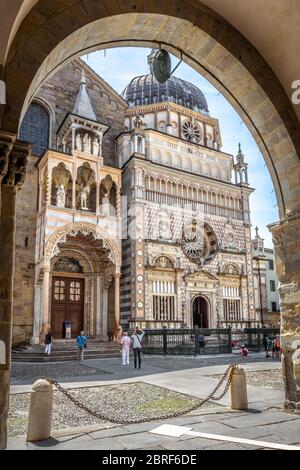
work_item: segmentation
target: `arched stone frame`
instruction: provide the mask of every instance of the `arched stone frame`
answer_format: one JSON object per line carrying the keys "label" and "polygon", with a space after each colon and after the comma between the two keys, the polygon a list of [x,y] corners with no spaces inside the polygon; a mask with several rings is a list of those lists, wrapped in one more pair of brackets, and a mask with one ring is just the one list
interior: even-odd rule
{"label": "arched stone frame", "polygon": [[[267,163],[275,189],[282,223],[272,227],[275,239],[277,272],[283,285],[288,285],[299,278],[299,256],[291,262],[287,245],[293,247],[299,231],[299,185],[295,184],[300,172],[299,157],[299,123],[289,100],[273,72],[256,50],[240,33],[223,18],[198,1],[175,0],[170,4],[169,0],[137,4],[132,0],[121,4],[97,5],[91,0],[85,0],[86,14],[82,15],[78,0],[78,8],[74,2],[72,22],[62,29],[61,24],[65,24],[64,12],[56,16],[56,9],[43,11],[38,2],[30,11],[12,42],[4,69],[4,77],[7,87],[7,105],[2,125],[5,130],[16,134],[22,103],[25,109],[39,87],[54,71],[68,60],[89,50],[127,44],[155,46],[161,44],[178,56],[183,49],[185,61],[212,81],[215,85],[235,107],[250,129]],[[174,15],[158,20],[152,17],[153,21],[146,22],[147,14]],[[291,304],[290,296],[284,294],[284,288],[282,297],[287,305]],[[111,27],[113,19],[119,21],[118,28]],[[37,12],[41,20],[37,24],[34,19]],[[81,27],[80,40],[74,36]],[[128,15],[132,14],[134,8],[133,21],[129,21]],[[296,329],[296,320],[289,319]],[[293,302],[290,307],[294,313],[295,306]],[[96,37],[102,43],[95,45]],[[287,324],[287,333],[292,330]],[[52,27],[43,28],[46,23]],[[30,60],[31,68],[27,65]]]}
{"label": "arched stone frame", "polygon": [[[57,206],[56,199],[57,186],[56,188],[55,183],[59,186],[62,185],[64,186],[65,194],[65,208],[72,208],[72,169],[70,172],[70,164],[66,164],[65,162],[60,162],[55,166],[51,165],[51,205]],[[60,176],[60,169],[65,174]]]}
{"label": "arched stone frame", "polygon": [[155,256],[152,262],[152,266],[155,268],[157,268],[156,264],[159,259],[162,258],[167,258],[170,262],[172,264],[172,268],[165,268],[168,269],[175,269],[175,262],[173,258],[168,254],[160,253],[159,255]]}
{"label": "arched stone frame", "polygon": [[[235,263],[233,262],[229,262],[225,264],[222,269],[222,273],[227,274],[239,276],[241,275],[241,271],[239,266]],[[234,273],[227,272],[227,271],[230,267],[231,266],[237,271]]]}
{"label": "arched stone frame", "polygon": [[95,162],[77,160],[75,167],[76,169],[76,187],[75,185],[76,191],[75,195],[76,209],[81,210],[82,208],[80,198],[81,193],[79,183],[81,180],[81,186],[89,188],[89,192],[87,198],[88,210],[95,213],[97,208],[96,194],[97,192],[96,187],[98,183],[97,180],[97,168]]}
{"label": "arched stone frame", "polygon": [[[94,321],[92,316],[93,310],[93,301],[94,289],[92,282],[91,273],[96,272],[96,267],[94,261],[88,257],[84,250],[64,250],[63,245],[58,253],[50,259],[49,293],[49,315],[48,313],[49,324],[51,324],[52,319],[51,317],[52,313],[51,309],[52,289],[53,267],[53,263],[55,259],[59,254],[63,254],[68,257],[68,254],[79,261],[83,268],[84,276],[72,273],[72,278],[79,278],[84,279],[84,294],[83,317],[84,324],[83,329],[86,333],[88,335],[94,334],[92,322]],[[67,273],[62,273],[55,276],[59,277],[65,277]]]}
{"label": "arched stone frame", "polygon": [[203,297],[205,300],[207,304],[208,316],[208,327],[209,329],[214,328],[215,324],[215,322],[213,316],[213,307],[212,309],[213,303],[213,293],[211,292],[207,292],[203,294],[201,293],[192,293],[191,291],[189,305],[190,303],[190,324],[192,328],[193,326],[193,306],[194,300],[198,297]]}
{"label": "arched stone frame", "polygon": [[[44,311],[42,315],[44,323],[47,317],[47,325],[50,318],[51,294],[51,260],[61,251],[60,244],[62,247],[62,251],[64,251],[63,246],[66,242],[68,237],[75,237],[79,234],[88,235],[92,234],[95,240],[101,240],[104,248],[109,249],[108,257],[113,266],[113,270],[106,273],[108,277],[106,281],[110,283],[113,276],[120,276],[121,254],[120,249],[114,241],[106,238],[107,234],[105,232],[91,224],[78,222],[69,224],[59,229],[50,236],[46,243],[43,264],[43,272],[47,273],[46,278],[46,290],[42,297],[48,299],[46,303],[48,312]],[[93,308],[92,307],[94,295],[96,287],[91,285],[93,279],[88,277],[88,283],[85,283],[85,294],[86,304],[84,308],[85,327],[91,332],[91,325],[87,322],[91,321],[95,324],[94,319],[91,320]],[[83,261],[87,270],[91,273],[97,273],[97,267],[94,260],[88,258],[84,251],[79,250]]]}
{"label": "arched stone frame", "polygon": [[56,254],[57,250],[57,244],[65,242],[68,236],[75,236],[79,233],[88,234],[93,234],[95,240],[99,239],[103,241],[103,246],[109,249],[110,253],[109,258],[116,267],[116,272],[119,273],[121,264],[121,256],[120,249],[114,241],[107,239],[107,235],[104,231],[92,224],[80,222],[74,222],[61,227],[52,234],[49,238],[46,243],[45,250],[45,259],[49,260]]}

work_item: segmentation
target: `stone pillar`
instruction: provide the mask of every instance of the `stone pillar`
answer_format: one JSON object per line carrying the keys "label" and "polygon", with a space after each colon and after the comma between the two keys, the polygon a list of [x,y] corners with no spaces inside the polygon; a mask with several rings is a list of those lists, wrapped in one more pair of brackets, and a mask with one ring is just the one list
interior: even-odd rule
{"label": "stone pillar", "polygon": [[1,192],[2,196],[1,205],[0,234],[0,340],[5,344],[5,363],[0,365],[0,449],[6,448],[7,442],[7,430],[6,426],[9,401],[12,331],[13,311],[13,284],[15,257],[15,231],[16,195],[16,191],[22,187],[25,177],[27,158],[30,148],[28,144],[18,141],[12,145],[0,140],[0,158]]}
{"label": "stone pillar", "polygon": [[72,144],[72,148],[71,150],[73,155],[75,148],[75,134],[76,130],[75,127],[72,127],[71,131],[72,133],[72,141],[71,146]]}
{"label": "stone pillar", "polygon": [[44,270],[43,287],[43,296],[42,294],[43,300],[42,323],[42,327],[40,333],[40,337],[44,336],[49,325],[49,300],[50,278],[50,267],[46,267]]}
{"label": "stone pillar", "polygon": [[51,205],[52,193],[52,169],[48,169],[47,177],[46,192],[46,206],[50,206]]}
{"label": "stone pillar", "polygon": [[76,176],[74,176],[72,180],[72,209],[75,210],[76,210]]}
{"label": "stone pillar", "polygon": [[33,335],[31,341],[32,344],[37,344],[39,343],[40,323],[41,303],[41,286],[39,285],[35,285],[34,288],[34,316]]}
{"label": "stone pillar", "polygon": [[107,336],[108,334],[108,292],[109,286],[106,282],[103,287],[103,336]]}
{"label": "stone pillar", "polygon": [[297,361],[300,355],[300,326],[300,239],[299,235],[300,231],[300,212],[291,215],[279,223],[270,225],[269,228],[272,233],[275,253],[276,272],[279,280],[278,289],[280,298],[281,314],[281,345],[283,350],[282,361],[286,398],[285,403],[285,410],[300,412],[300,377],[296,367]]}
{"label": "stone pillar", "polygon": [[97,275],[96,286],[96,332],[95,330],[96,336],[100,336],[101,332],[101,315],[102,307],[101,302],[102,284],[101,275],[99,274]]}
{"label": "stone pillar", "polygon": [[100,213],[100,184],[98,181],[96,184],[96,214],[99,215]]}
{"label": "stone pillar", "polygon": [[115,288],[115,327],[117,328],[120,324],[120,273],[116,273],[114,274]]}

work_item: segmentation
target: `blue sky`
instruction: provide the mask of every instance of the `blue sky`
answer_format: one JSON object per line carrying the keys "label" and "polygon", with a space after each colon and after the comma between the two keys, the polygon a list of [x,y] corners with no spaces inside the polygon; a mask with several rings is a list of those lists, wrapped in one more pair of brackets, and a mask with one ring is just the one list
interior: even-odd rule
{"label": "blue sky", "polygon": [[[223,145],[222,150],[231,154],[236,155],[238,147],[238,142],[241,142],[242,150],[249,165],[249,183],[255,190],[250,199],[252,227],[252,236],[256,235],[253,228],[258,225],[260,235],[265,238],[265,246],[272,247],[272,240],[267,225],[278,220],[278,211],[276,198],[271,179],[263,158],[254,140],[241,118],[223,96],[201,75],[183,62],[175,71],[176,76],[191,82],[200,88],[206,97],[211,117],[219,119]],[[81,58],[118,92],[121,93],[133,77],[149,73],[147,58],[150,50],[145,48],[126,48],[111,49],[95,52]],[[178,58],[172,57],[172,65],[175,66],[178,62]]]}

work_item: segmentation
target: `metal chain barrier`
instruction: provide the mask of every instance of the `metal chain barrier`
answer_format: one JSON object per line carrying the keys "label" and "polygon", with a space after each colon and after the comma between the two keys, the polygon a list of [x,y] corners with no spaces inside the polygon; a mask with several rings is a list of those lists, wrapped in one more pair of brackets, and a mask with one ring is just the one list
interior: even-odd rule
{"label": "metal chain barrier", "polygon": [[[152,417],[148,417],[137,419],[114,418],[105,416],[105,415],[99,412],[92,410],[82,403],[75,398],[56,381],[47,377],[43,377],[43,379],[48,381],[53,385],[71,401],[77,406],[91,415],[95,417],[104,421],[108,421],[112,423],[119,424],[130,424],[148,422],[164,419],[174,418],[179,416],[184,415],[199,408],[209,401],[217,401],[223,398],[227,392],[229,388],[231,383],[234,370],[238,365],[234,364],[228,367],[219,381],[215,388],[205,399],[197,400],[197,403],[185,410],[174,412],[168,415],[163,415]],[[215,396],[215,394],[220,388],[224,382],[227,377],[227,379],[224,390],[219,396]]]}

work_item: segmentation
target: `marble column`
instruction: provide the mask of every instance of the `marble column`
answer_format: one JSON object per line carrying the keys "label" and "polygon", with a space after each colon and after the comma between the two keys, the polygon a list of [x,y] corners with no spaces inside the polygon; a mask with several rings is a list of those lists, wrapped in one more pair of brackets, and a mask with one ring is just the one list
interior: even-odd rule
{"label": "marble column", "polygon": [[280,298],[281,316],[281,345],[283,352],[282,357],[282,361],[286,400],[284,405],[286,410],[300,413],[300,240],[299,236],[300,230],[300,211],[291,215],[284,220],[276,224],[268,225],[273,237],[276,272],[279,280],[278,289]]}
{"label": "marble column", "polygon": [[107,337],[108,333],[108,294],[109,286],[106,282],[103,286],[103,336]]}
{"label": "marble column", "polygon": [[100,336],[101,334],[101,319],[102,307],[101,303],[102,297],[102,282],[101,275],[99,274],[97,275],[96,286],[96,336]]}
{"label": "marble column", "polygon": [[72,209],[75,210],[76,210],[76,176],[74,176],[72,180]]}
{"label": "marble column", "polygon": [[34,316],[33,335],[31,340],[31,344],[39,344],[40,323],[41,309],[41,286],[39,285],[35,285],[34,288]]}
{"label": "marble column", "polygon": [[115,288],[115,326],[116,328],[119,327],[120,323],[120,273],[116,273],[114,274]]}
{"label": "marble column", "polygon": [[40,336],[41,338],[44,334],[45,336],[46,331],[50,325],[49,324],[49,300],[50,278],[50,267],[46,267],[44,270],[43,286],[42,303],[43,301],[42,314],[42,327],[40,332]]}
{"label": "marble column", "polygon": [[11,361],[12,332],[13,314],[13,285],[15,258],[15,235],[16,213],[16,191],[21,188],[24,182],[27,162],[27,157],[30,150],[30,146],[24,142],[16,141],[14,144],[3,141],[0,134],[0,154],[1,196],[0,243],[0,339],[5,351],[5,356],[0,364],[0,449],[6,448],[7,442],[7,420],[9,404],[10,373]]}

